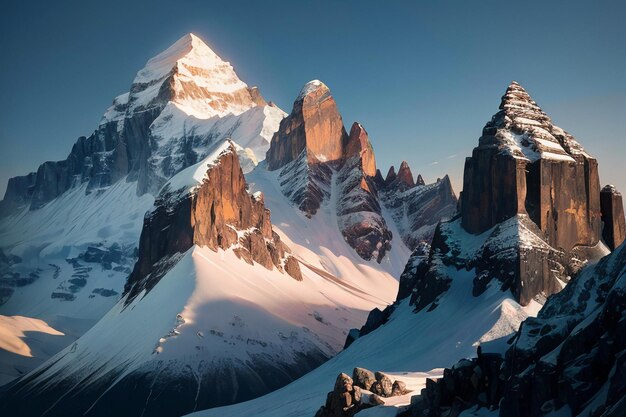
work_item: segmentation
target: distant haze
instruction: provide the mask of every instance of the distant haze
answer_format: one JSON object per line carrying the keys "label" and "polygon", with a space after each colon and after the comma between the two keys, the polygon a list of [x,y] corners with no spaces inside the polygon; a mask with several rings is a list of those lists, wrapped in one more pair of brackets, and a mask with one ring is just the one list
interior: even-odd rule
{"label": "distant haze", "polygon": [[137,71],[151,58],[189,31],[199,35],[224,59],[232,63],[240,78],[251,86],[258,85],[264,97],[289,112],[301,86],[311,79],[322,79],[331,89],[348,129],[353,121],[360,121],[369,133],[381,172],[407,159],[415,175],[421,173],[427,182],[450,173],[457,194],[461,188],[464,159],[477,143],[484,125],[498,109],[500,98],[511,80],[519,81],[556,124],[573,134],[599,162],[602,185],[612,183],[626,193],[626,23],[626,1],[531,1],[506,4],[500,1],[381,2],[377,1],[263,2],[250,1],[231,4],[196,1],[175,2],[162,0],[123,2],[118,0],[105,2],[8,2],[0,17],[0,97],[0,195],[4,195],[8,178],[34,171],[42,161],[65,159],[78,136],[89,136],[116,95],[127,91]]}

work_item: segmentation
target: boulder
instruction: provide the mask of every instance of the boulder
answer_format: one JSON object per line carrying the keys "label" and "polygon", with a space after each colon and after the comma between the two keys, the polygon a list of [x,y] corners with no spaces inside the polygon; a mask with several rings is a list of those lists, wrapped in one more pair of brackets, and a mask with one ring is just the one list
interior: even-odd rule
{"label": "boulder", "polygon": [[375,374],[367,369],[358,367],[353,369],[353,377],[354,385],[369,391],[373,383],[376,382]]}

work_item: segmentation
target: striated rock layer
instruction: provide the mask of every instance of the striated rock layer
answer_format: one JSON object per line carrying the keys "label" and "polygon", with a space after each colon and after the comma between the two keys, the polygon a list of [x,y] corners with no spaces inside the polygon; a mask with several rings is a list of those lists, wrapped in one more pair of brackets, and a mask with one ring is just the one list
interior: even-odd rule
{"label": "striated rock layer", "polygon": [[145,218],[139,244],[139,258],[125,286],[124,294],[130,294],[125,302],[129,303],[144,290],[149,291],[175,263],[177,254],[185,252],[194,245],[205,246],[215,251],[240,245],[234,249],[237,256],[249,263],[258,263],[268,269],[276,268],[287,273],[297,280],[302,279],[298,262],[289,255],[290,250],[272,229],[269,210],[265,208],[262,194],[249,195],[235,146],[231,141],[215,161],[209,162],[203,183],[189,192],[185,188],[175,189],[168,183],[155,202],[156,208]]}
{"label": "striated rock layer", "polygon": [[461,208],[463,227],[470,233],[482,233],[500,222],[517,214],[528,214],[546,236],[548,244],[560,250],[570,251],[576,246],[594,246],[599,241],[600,223],[599,179],[597,161],[583,150],[572,136],[553,124],[550,119],[536,104],[519,84],[514,82],[508,87],[500,105],[500,110],[485,127],[481,138],[471,157],[466,160]]}
{"label": "striated rock layer", "polygon": [[534,299],[542,304],[546,297],[560,290],[589,260],[596,260],[608,252],[601,240],[600,190],[597,161],[570,135],[554,125],[520,85],[514,82],[506,89],[499,110],[486,125],[477,147],[466,161],[464,175],[464,188],[460,198],[460,216],[452,223],[443,223],[435,233],[429,263],[409,279],[416,284],[411,299],[418,309],[436,305],[437,296],[445,291],[453,278],[438,265],[453,265],[457,268],[475,268],[473,295],[480,295],[494,279],[500,282],[503,290],[510,290],[520,304],[527,305]]}

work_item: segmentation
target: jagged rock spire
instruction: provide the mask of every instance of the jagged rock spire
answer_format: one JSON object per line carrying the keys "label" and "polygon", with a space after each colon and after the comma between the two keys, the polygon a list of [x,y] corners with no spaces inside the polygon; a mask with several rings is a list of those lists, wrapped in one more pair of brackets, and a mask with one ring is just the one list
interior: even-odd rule
{"label": "jagged rock spire", "polygon": [[406,161],[402,161],[397,176],[398,181],[402,183],[408,187],[411,188],[415,186],[413,175],[409,166]]}
{"label": "jagged rock spire", "polygon": [[387,183],[387,184],[395,180],[397,176],[396,171],[395,173],[395,168],[392,164],[389,169],[387,174],[385,178],[385,183]]}
{"label": "jagged rock spire", "polygon": [[317,79],[307,83],[301,90],[294,104],[291,114],[281,122],[279,129],[272,138],[269,150],[266,155],[268,170],[275,170],[297,159],[304,150],[308,163],[330,162],[343,160],[344,154],[344,147],[348,137],[335,101],[326,85]]}
{"label": "jagged rock spire", "polygon": [[623,243],[626,237],[626,226],[625,222],[622,195],[614,185],[607,185],[601,190],[600,197],[603,228],[603,238],[608,247],[612,250],[614,250]]}
{"label": "jagged rock spire", "polygon": [[[529,246],[520,241],[515,246],[517,266],[509,266],[516,282],[514,293],[520,302],[525,305],[536,295],[547,296],[561,288],[558,280],[566,282],[580,267],[579,259],[595,259],[597,254],[593,249],[598,243],[601,231],[600,216],[600,191],[597,161],[583,150],[573,137],[555,125],[524,89],[514,81],[508,87],[501,101],[500,109],[485,126],[478,145],[466,160],[460,206],[462,227],[472,234],[480,234],[516,216],[526,223],[523,230],[537,229],[549,257],[539,250],[540,244]],[[563,269],[558,273],[551,263],[559,263]]]}
{"label": "jagged rock spire", "polygon": [[350,158],[358,156],[362,161],[361,166],[364,174],[370,177],[376,176],[376,167],[375,156],[367,132],[360,123],[356,122],[352,125],[346,146],[345,155],[346,160]]}

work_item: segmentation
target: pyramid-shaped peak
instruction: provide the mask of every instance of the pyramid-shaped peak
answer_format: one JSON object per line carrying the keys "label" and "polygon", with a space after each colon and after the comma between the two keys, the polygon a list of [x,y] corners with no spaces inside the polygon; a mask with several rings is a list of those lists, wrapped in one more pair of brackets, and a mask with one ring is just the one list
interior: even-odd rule
{"label": "pyramid-shaped peak", "polygon": [[507,88],[505,93],[502,97],[499,108],[505,110],[519,108],[525,108],[534,110],[538,112],[543,113],[539,107],[524,88],[520,84],[515,81],[512,81]]}
{"label": "pyramid-shaped peak", "polygon": [[316,79],[317,80],[312,80],[306,83],[302,88],[296,100],[296,101],[303,100],[307,96],[319,90],[323,90],[325,93],[330,91],[326,84],[321,81]]}
{"label": "pyramid-shaped peak", "polygon": [[398,180],[406,185],[412,188],[415,184],[413,176],[410,168],[408,163],[406,161],[402,161],[402,162],[398,171],[397,176]]}
{"label": "pyramid-shaped peak", "polygon": [[[220,78],[224,78],[225,74],[229,80],[240,82],[235,75],[231,65],[223,60],[201,39],[192,33],[188,33],[182,37],[169,47],[149,60],[144,68],[137,73],[134,83],[148,83],[162,78],[167,75],[177,66],[179,71],[184,69],[192,71],[195,74],[205,72],[212,71]],[[219,72],[225,73],[220,77]]]}

